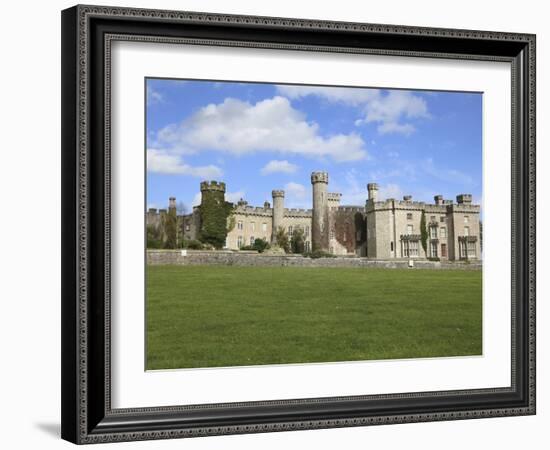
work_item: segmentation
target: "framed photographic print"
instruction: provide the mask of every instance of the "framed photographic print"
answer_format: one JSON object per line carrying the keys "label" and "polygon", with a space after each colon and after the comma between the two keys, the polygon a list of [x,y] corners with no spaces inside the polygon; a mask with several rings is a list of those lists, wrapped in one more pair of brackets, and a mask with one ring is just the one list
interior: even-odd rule
{"label": "framed photographic print", "polygon": [[63,187],[62,374],[62,437],[76,444],[535,414],[535,35],[91,6],[76,6],[62,12],[62,183]]}

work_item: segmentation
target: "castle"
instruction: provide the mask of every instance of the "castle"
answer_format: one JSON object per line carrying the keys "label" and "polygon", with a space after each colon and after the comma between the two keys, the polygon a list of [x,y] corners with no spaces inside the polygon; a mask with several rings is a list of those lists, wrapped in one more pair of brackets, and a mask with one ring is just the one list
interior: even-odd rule
{"label": "castle", "polygon": [[[328,192],[329,177],[327,172],[315,172],[311,174],[312,194],[312,209],[289,209],[284,206],[285,192],[281,190],[272,190],[273,207],[267,200],[262,207],[252,206],[242,199],[234,205],[225,201],[225,182],[201,182],[201,205],[194,207],[192,213],[177,215],[178,232],[184,240],[198,239],[201,228],[201,207],[207,198],[213,199],[220,208],[230,206],[231,212],[228,218],[228,230],[224,248],[235,250],[250,245],[258,238],[274,243],[277,230],[284,229],[290,237],[297,227],[303,231],[304,251],[320,250],[337,255],[351,255],[376,259],[437,258],[450,261],[480,259],[481,253],[480,216],[480,206],[473,204],[471,194],[458,194],[455,202],[436,195],[433,203],[414,201],[410,195],[404,196],[402,200],[378,198],[378,185],[372,182],[367,185],[368,198],[363,206],[340,206],[341,194]],[[171,196],[168,210],[149,209],[146,215],[147,226],[162,228],[167,213],[176,214],[176,199]],[[421,226],[424,220],[426,251],[424,251]]]}

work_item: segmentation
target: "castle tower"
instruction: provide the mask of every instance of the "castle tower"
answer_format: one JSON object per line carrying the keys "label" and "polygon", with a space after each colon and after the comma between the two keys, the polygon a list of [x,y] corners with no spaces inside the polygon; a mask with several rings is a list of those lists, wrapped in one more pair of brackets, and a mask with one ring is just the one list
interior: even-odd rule
{"label": "castle tower", "polygon": [[276,243],[276,235],[278,228],[283,225],[284,209],[284,190],[273,190],[272,193],[273,203],[272,226],[272,243]]}
{"label": "castle tower", "polygon": [[[200,183],[201,197],[201,204],[205,203],[205,201],[212,199],[222,205],[225,201],[225,193],[226,187],[224,182],[210,181],[204,181]],[[174,200],[174,207],[175,205],[175,198]]]}
{"label": "castle tower", "polygon": [[225,200],[225,192],[226,188],[225,183],[214,181],[204,181],[200,183],[201,195],[201,204],[199,208],[200,218],[200,224],[198,238],[203,242],[211,244],[216,248],[222,248],[225,244],[227,234],[226,230],[227,224],[227,214],[226,216],[227,206]]}
{"label": "castle tower", "polygon": [[170,197],[169,200],[169,206],[168,210],[170,214],[176,215],[176,198],[174,197]]}
{"label": "castle tower", "polygon": [[377,202],[378,187],[377,183],[369,183],[367,184],[368,196],[368,200],[373,202]]}
{"label": "castle tower", "polygon": [[312,191],[313,196],[312,201],[312,250],[319,250],[328,251],[329,247],[329,234],[328,211],[328,173],[324,172],[313,172],[311,175]]}

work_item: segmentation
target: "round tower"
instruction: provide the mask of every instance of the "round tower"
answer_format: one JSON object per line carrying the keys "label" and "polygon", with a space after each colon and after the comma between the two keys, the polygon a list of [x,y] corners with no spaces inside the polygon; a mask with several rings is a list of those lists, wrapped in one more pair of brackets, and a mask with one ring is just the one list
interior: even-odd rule
{"label": "round tower", "polygon": [[170,197],[169,200],[169,207],[168,209],[169,213],[175,215],[176,213],[176,198],[174,197]]}
{"label": "round tower", "polygon": [[276,235],[278,228],[283,225],[284,209],[284,190],[273,190],[272,193],[273,204],[272,225],[272,243],[276,243]]}
{"label": "round tower", "polygon": [[210,181],[204,181],[200,183],[201,197],[201,203],[204,203],[207,198],[213,198],[221,204],[225,201],[225,194],[226,186],[224,182]]}
{"label": "round tower", "polygon": [[313,172],[311,176],[312,192],[312,250],[317,250],[328,251],[329,247],[328,199],[328,173],[324,172]]}

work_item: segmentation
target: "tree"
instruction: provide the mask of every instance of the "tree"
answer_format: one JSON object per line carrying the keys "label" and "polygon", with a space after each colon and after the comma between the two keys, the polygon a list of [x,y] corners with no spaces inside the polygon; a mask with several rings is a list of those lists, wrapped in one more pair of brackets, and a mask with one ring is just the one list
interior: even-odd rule
{"label": "tree", "polygon": [[176,249],[177,247],[178,236],[177,223],[177,219],[176,210],[172,209],[165,215],[164,226],[164,230],[166,239],[164,243],[164,248],[169,249]]}
{"label": "tree", "polygon": [[304,231],[301,227],[297,226],[293,231],[291,238],[290,246],[292,253],[300,253],[298,254],[304,253],[305,248]]}
{"label": "tree", "polygon": [[177,215],[183,215],[187,214],[187,210],[188,210],[186,205],[183,201],[179,201],[176,206]]}
{"label": "tree", "polygon": [[426,221],[425,212],[423,209],[421,216],[420,226],[421,236],[421,244],[424,251],[425,255],[427,255],[427,249],[428,231],[426,225]]}
{"label": "tree", "polygon": [[162,235],[159,228],[152,225],[147,225],[147,248],[151,249],[155,249],[162,248]]}
{"label": "tree", "polygon": [[290,251],[290,244],[288,236],[284,228],[282,227],[278,227],[275,238],[276,244],[286,252],[284,253],[289,253]]}

